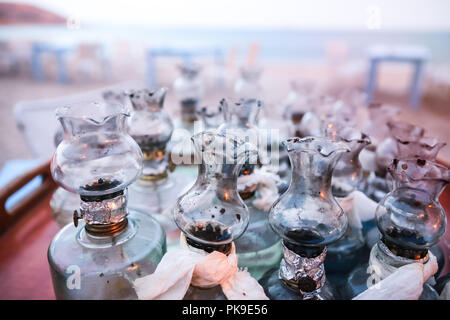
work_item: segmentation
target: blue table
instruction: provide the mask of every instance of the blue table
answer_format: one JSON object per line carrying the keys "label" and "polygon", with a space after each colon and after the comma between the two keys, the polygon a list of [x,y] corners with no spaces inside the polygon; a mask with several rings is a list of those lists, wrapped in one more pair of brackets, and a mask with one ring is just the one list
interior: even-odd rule
{"label": "blue table", "polygon": [[48,53],[52,54],[56,57],[57,63],[58,81],[63,84],[67,84],[69,82],[67,70],[66,65],[66,56],[70,53],[74,51],[74,46],[66,45],[55,44],[39,43],[34,43],[32,47],[31,58],[31,69],[33,77],[36,81],[44,81],[44,74],[42,64],[42,53]]}
{"label": "blue table", "polygon": [[412,46],[398,46],[394,47],[380,46],[374,46],[369,49],[369,69],[366,87],[367,98],[369,104],[373,102],[373,97],[376,85],[377,68],[380,63],[385,62],[393,62],[408,63],[413,65],[414,71],[411,83],[410,96],[410,106],[413,108],[418,108],[420,104],[422,92],[424,67],[425,63],[429,56],[428,48]]}
{"label": "blue table", "polygon": [[147,86],[150,88],[154,88],[157,83],[156,62],[157,56],[176,57],[181,57],[184,64],[192,63],[193,56],[198,56],[213,55],[216,65],[224,64],[224,53],[223,49],[219,48],[196,48],[192,49],[182,48],[160,47],[162,48],[152,48],[148,50],[146,55],[147,67]]}

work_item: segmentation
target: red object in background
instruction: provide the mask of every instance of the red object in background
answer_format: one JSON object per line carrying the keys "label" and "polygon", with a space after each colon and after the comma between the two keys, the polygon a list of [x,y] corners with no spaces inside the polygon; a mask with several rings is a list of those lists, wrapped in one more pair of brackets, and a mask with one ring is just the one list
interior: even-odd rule
{"label": "red object in background", "polygon": [[445,264],[441,272],[441,275],[445,275],[450,272],[450,183],[442,193],[439,199],[441,204],[446,212],[447,220],[447,225],[446,232],[443,238],[440,242],[439,245],[443,251],[445,258]]}
{"label": "red object in background", "polygon": [[0,299],[55,299],[47,257],[47,249],[54,235],[58,232],[60,228],[52,218],[49,205],[51,194],[42,201],[28,214],[21,219],[4,234],[0,239]]}
{"label": "red object in background", "polygon": [[62,24],[66,23],[66,18],[41,8],[26,4],[4,3],[0,3],[0,24],[6,25],[17,24]]}

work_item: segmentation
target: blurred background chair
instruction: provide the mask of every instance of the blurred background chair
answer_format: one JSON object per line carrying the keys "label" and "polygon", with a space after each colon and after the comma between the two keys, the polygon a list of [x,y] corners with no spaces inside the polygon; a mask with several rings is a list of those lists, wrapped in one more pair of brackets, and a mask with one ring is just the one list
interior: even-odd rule
{"label": "blurred background chair", "polygon": [[211,47],[203,48],[199,47],[193,48],[183,48],[162,47],[158,48],[151,48],[147,50],[146,59],[147,73],[146,77],[147,79],[147,86],[151,88],[155,87],[157,83],[157,73],[156,62],[158,57],[181,57],[183,64],[190,64],[194,58],[208,56],[213,56],[216,70],[219,71],[215,81],[217,86],[223,85],[225,76],[224,75],[225,62],[224,51],[222,48],[216,47]]}
{"label": "blurred background chair", "polygon": [[33,77],[36,81],[44,81],[44,75],[43,60],[42,58],[43,54],[49,54],[54,56],[56,60],[57,72],[58,81],[63,84],[67,84],[69,80],[66,61],[68,54],[72,53],[76,48],[72,45],[66,44],[63,42],[56,42],[52,43],[34,43],[32,47],[31,58],[31,66]]}
{"label": "blurred background chair", "polygon": [[13,111],[15,120],[24,140],[28,147],[33,158],[45,160],[51,157],[55,149],[55,135],[59,125],[55,116],[55,110],[59,107],[79,102],[98,101],[103,101],[102,93],[107,90],[123,90],[134,87],[138,87],[141,85],[131,81],[126,81],[110,86],[78,94],[70,95],[58,98],[35,100],[23,101],[18,102],[14,107]]}
{"label": "blurred background chair", "polygon": [[[59,107],[79,102],[94,101],[102,101],[102,93],[107,90],[119,90],[138,86],[135,82],[123,82],[112,86],[68,96],[58,98],[37,100],[21,101],[16,104],[13,110],[16,123],[31,154],[32,159],[15,159],[6,161],[0,171],[0,188],[4,187],[23,173],[50,160],[55,150],[55,137],[59,124],[56,119],[55,114],[55,110]],[[34,192],[40,186],[45,182],[41,176],[29,179],[25,185],[19,189],[15,187],[3,195],[3,207],[7,210],[14,208],[17,203]]]}
{"label": "blurred background chair", "polygon": [[15,120],[25,142],[34,158],[45,159],[49,159],[55,150],[54,139],[58,126],[55,116],[55,112],[56,108],[75,102],[101,98],[97,91],[93,91],[86,93],[59,98],[25,101],[21,101],[16,104],[13,109]]}
{"label": "blurred background chair", "polygon": [[366,88],[368,103],[373,102],[374,92],[376,87],[377,75],[377,68],[382,62],[411,63],[414,69],[413,76],[411,80],[410,97],[410,106],[417,109],[420,105],[422,93],[424,68],[425,63],[430,56],[430,52],[426,47],[418,46],[391,46],[377,45],[369,48],[368,52],[369,60],[369,68]]}
{"label": "blurred background chair", "polygon": [[19,67],[18,60],[12,48],[11,47],[11,43],[4,41],[0,41],[0,74],[13,74],[18,72]]}
{"label": "blurred background chair", "polygon": [[107,81],[111,76],[111,62],[108,56],[107,51],[104,45],[99,43],[89,43],[87,42],[78,44],[76,51],[70,60],[75,69],[69,73],[73,74],[82,81],[95,78]]}

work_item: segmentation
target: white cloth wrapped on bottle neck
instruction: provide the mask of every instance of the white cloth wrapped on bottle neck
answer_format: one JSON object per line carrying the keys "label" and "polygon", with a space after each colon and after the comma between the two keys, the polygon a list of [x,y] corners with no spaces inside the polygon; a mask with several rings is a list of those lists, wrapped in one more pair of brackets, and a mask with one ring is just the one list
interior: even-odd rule
{"label": "white cloth wrapped on bottle neck", "polygon": [[369,150],[365,148],[360,152],[359,156],[359,160],[361,164],[363,170],[368,172],[372,172],[376,171],[377,168],[376,163],[376,153],[373,151]]}
{"label": "white cloth wrapped on bottle neck", "polygon": [[300,123],[299,128],[303,135],[306,136],[320,136],[321,119],[313,112],[309,111],[304,114]]}
{"label": "white cloth wrapped on bottle neck", "polygon": [[397,143],[394,138],[390,137],[387,137],[383,142],[378,145],[376,149],[375,156],[376,165],[379,166],[383,166],[387,168],[395,157],[396,159],[398,155],[398,150]]}
{"label": "white cloth wrapped on bottle neck", "polygon": [[279,197],[277,183],[278,185],[281,181],[280,177],[275,173],[271,171],[270,167],[266,166],[262,166],[264,167],[254,169],[254,172],[248,175],[243,175],[238,177],[238,191],[243,191],[247,188],[254,188],[255,186],[259,196],[253,200],[252,204],[258,209],[265,211],[269,210],[271,206]]}
{"label": "white cloth wrapped on bottle neck", "polygon": [[[386,263],[381,262],[371,251],[368,273],[371,273],[371,280],[378,282],[354,298],[356,300],[389,300],[393,299],[398,300],[413,300],[418,298],[422,292],[424,283],[436,273],[438,267],[436,257],[429,251],[429,260],[425,264],[421,262],[414,262],[398,268],[392,266]],[[359,191],[354,191],[344,198],[336,198],[341,207],[347,215],[349,221],[349,225],[356,228],[362,228],[362,221],[372,220],[375,216],[375,212],[377,207],[377,203],[369,198],[363,193]]]}
{"label": "white cloth wrapped on bottle neck", "polygon": [[355,228],[362,229],[362,222],[367,221],[374,219],[377,206],[376,202],[369,198],[363,193],[361,191],[355,190],[346,197],[342,198],[336,198],[339,204],[346,214],[348,218],[349,224],[350,226]]}
{"label": "white cloth wrapped on bottle neck", "polygon": [[417,300],[420,296],[422,292],[424,283],[434,275],[438,271],[437,258],[429,251],[429,259],[426,263],[418,262],[413,262],[397,268],[391,266],[380,262],[378,259],[371,256],[370,267],[375,280],[381,280],[357,296],[352,299],[357,300]]}
{"label": "white cloth wrapped on bottle neck", "polygon": [[134,285],[139,300],[182,300],[191,284],[198,287],[209,288],[220,285],[227,299],[232,300],[266,300],[268,299],[259,283],[245,270],[238,269],[238,258],[235,251],[235,246],[232,242],[232,249],[228,256],[220,252],[216,251],[209,253],[202,250],[190,247],[187,243],[183,233],[180,238],[180,249],[175,249],[166,253],[158,265],[154,273],[135,280]]}

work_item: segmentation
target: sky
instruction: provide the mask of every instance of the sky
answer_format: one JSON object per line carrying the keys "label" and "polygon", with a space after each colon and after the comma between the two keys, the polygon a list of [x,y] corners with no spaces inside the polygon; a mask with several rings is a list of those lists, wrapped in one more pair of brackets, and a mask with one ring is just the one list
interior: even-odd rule
{"label": "sky", "polygon": [[169,26],[197,26],[235,28],[279,28],[302,29],[351,29],[409,30],[414,31],[437,30],[450,31],[450,0],[146,0],[111,0],[107,1],[93,0],[10,0],[9,2],[19,2],[37,5],[76,19],[81,23],[116,24],[131,24]]}

